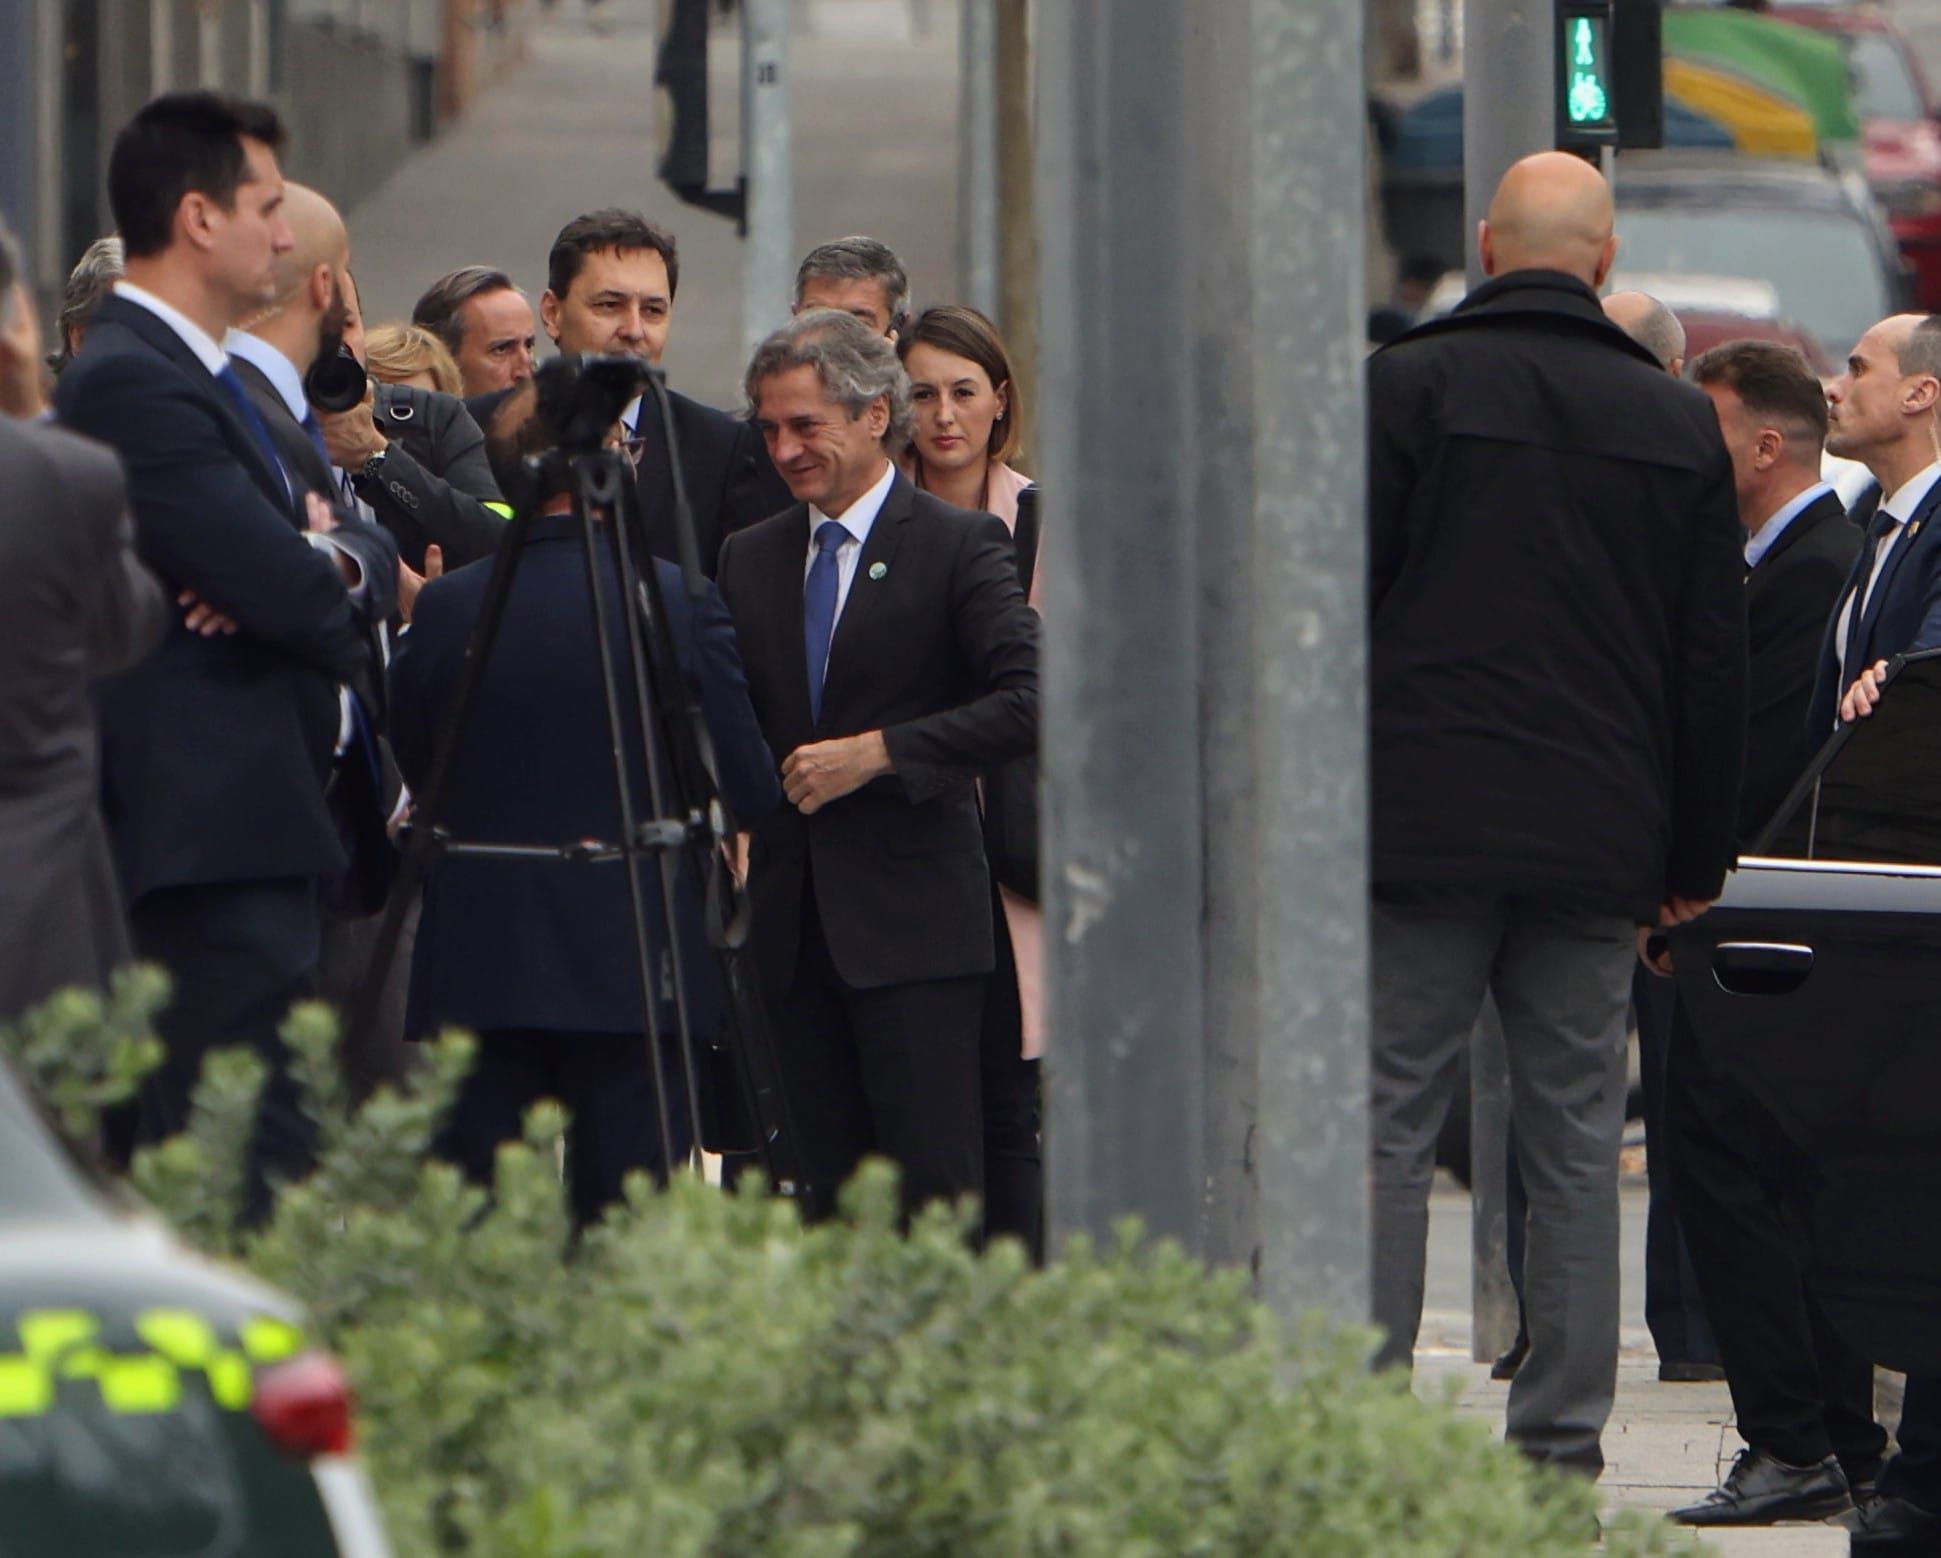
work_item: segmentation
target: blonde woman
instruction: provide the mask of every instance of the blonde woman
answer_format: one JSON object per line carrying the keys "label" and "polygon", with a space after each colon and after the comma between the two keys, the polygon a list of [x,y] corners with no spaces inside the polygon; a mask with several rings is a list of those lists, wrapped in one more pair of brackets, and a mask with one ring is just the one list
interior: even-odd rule
{"label": "blonde woman", "polygon": [[458,397],[461,391],[461,378],[456,363],[442,342],[431,331],[412,324],[389,324],[371,329],[366,336],[365,365],[370,376],[384,383],[405,385]]}

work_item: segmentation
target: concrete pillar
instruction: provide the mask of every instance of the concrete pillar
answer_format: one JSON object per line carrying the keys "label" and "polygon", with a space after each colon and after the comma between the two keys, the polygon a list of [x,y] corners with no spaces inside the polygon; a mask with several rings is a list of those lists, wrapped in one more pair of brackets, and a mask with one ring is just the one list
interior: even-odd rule
{"label": "concrete pillar", "polygon": [[1128,1211],[1214,1260],[1250,1264],[1276,1308],[1366,1316],[1366,843],[1363,576],[1362,23],[1354,0],[1242,0],[1184,8],[1168,0],[1045,0],[1040,23],[1041,469],[1045,487],[1047,908],[1052,1022],[1047,1148],[1054,1233],[1100,1232]]}

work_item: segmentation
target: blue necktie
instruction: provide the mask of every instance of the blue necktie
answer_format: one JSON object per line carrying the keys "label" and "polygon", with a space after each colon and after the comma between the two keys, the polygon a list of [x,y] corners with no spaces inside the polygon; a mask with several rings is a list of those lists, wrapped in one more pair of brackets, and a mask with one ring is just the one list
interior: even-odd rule
{"label": "blue necktie", "polygon": [[313,410],[306,407],[301,425],[320,455],[327,470],[335,465],[330,457],[328,447],[323,435],[320,424]]}
{"label": "blue necktie", "polygon": [[845,528],[836,520],[825,520],[814,533],[817,552],[809,567],[804,590],[804,622],[809,696],[812,718],[819,723],[824,677],[836,617],[839,588],[838,548],[849,536]]}
{"label": "blue necktie", "polygon": [[229,396],[261,451],[284,483],[286,499],[290,496],[289,482],[276,451],[274,440],[232,366],[226,365],[215,377]]}

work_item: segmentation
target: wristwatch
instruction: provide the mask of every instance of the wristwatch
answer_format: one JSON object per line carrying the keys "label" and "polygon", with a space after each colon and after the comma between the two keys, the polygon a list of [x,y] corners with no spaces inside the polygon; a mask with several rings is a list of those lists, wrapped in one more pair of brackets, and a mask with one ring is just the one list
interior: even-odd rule
{"label": "wristwatch", "polygon": [[376,481],[380,475],[389,445],[373,453],[367,458],[358,471],[359,480]]}

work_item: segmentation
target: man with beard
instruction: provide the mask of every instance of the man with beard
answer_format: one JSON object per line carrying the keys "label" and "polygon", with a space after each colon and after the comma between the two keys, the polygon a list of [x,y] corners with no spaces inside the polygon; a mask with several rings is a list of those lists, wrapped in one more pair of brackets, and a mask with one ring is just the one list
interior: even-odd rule
{"label": "man with beard", "polygon": [[103,806],[137,953],[173,974],[174,1000],[157,1022],[166,1058],[144,1084],[135,1136],[153,1142],[181,1131],[206,1054],[223,1047],[252,1048],[270,1068],[251,1148],[248,1214],[267,1212],[270,1179],[303,1171],[314,1132],[299,1106],[278,1029],[291,1003],[313,990],[320,930],[320,883],[346,860],[325,796],[342,715],[338,689],[373,670],[369,621],[390,611],[397,553],[375,528],[343,524],[327,537],[307,535],[269,428],[218,344],[227,329],[258,316],[285,295],[280,260],[294,248],[277,159],[283,127],[270,107],[199,91],[161,96],[118,134],[107,168],[110,203],[126,248],[126,269],[56,390],[60,421],[115,448],[125,466],[141,555],[188,613],[149,660],[99,686]]}

